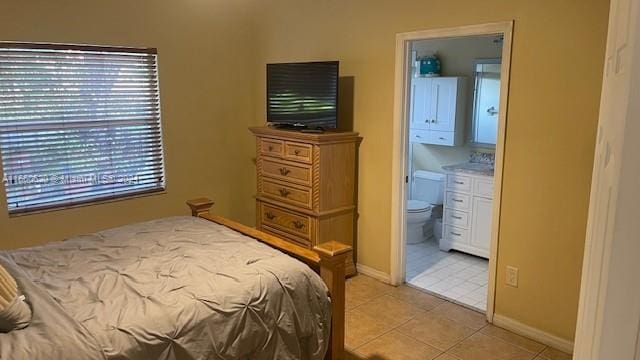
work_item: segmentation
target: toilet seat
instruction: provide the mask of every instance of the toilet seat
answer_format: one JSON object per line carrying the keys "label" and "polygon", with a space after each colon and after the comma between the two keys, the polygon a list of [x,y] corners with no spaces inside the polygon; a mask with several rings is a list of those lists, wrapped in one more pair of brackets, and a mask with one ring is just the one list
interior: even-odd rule
{"label": "toilet seat", "polygon": [[432,207],[432,205],[424,201],[416,200],[408,200],[407,205],[407,212],[410,213],[420,213],[430,211]]}

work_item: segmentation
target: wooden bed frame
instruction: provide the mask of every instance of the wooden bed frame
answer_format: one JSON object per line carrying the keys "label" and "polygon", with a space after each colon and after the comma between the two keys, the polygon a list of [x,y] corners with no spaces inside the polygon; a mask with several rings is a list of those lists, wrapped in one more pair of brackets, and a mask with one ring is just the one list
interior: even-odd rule
{"label": "wooden bed frame", "polygon": [[344,360],[345,314],[345,262],[352,248],[349,246],[336,241],[322,243],[311,250],[250,227],[217,215],[210,214],[210,209],[215,202],[207,198],[199,198],[187,201],[193,216],[205,219],[225,226],[264,243],[304,262],[320,275],[328,288],[332,309],[331,330],[329,348],[325,359],[336,360]]}

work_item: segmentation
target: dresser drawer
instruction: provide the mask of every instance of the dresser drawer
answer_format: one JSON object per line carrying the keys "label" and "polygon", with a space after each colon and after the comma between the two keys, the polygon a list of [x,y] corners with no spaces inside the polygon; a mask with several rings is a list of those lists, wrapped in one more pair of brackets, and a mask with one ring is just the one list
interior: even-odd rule
{"label": "dresser drawer", "polygon": [[261,190],[263,195],[270,197],[277,200],[298,206],[309,209],[312,209],[312,196],[310,188],[298,188],[273,181],[267,178],[262,178]]}
{"label": "dresser drawer", "polygon": [[295,213],[263,203],[261,203],[260,216],[261,214],[261,223],[266,226],[273,228],[307,239],[311,239],[311,232],[310,227],[311,219],[309,216]]}
{"label": "dresser drawer", "polygon": [[445,207],[447,208],[467,211],[471,209],[471,196],[467,194],[460,193],[448,191],[447,190],[445,200]]}
{"label": "dresser drawer", "polygon": [[474,195],[484,196],[489,198],[493,198],[494,183],[492,179],[475,179],[474,182]]}
{"label": "dresser drawer", "polygon": [[280,140],[265,138],[259,138],[259,147],[260,153],[264,155],[278,157],[282,157],[284,150],[284,141]]}
{"label": "dresser drawer", "polygon": [[469,235],[468,230],[461,228],[453,226],[446,226],[444,232],[445,230],[444,236],[445,240],[452,242],[456,242],[469,243]]}
{"label": "dresser drawer", "polygon": [[447,174],[447,189],[452,190],[457,192],[470,193],[472,189],[472,181],[471,177],[457,174]]}
{"label": "dresser drawer", "polygon": [[447,225],[452,225],[463,228],[467,229],[469,228],[470,220],[469,214],[466,212],[457,210],[449,209],[445,209],[444,212],[443,222]]}
{"label": "dresser drawer", "polygon": [[269,177],[289,182],[308,186],[312,186],[312,170],[310,165],[281,161],[272,160],[265,157],[261,159],[262,165],[262,176]]}
{"label": "dresser drawer", "polygon": [[259,230],[270,234],[291,242],[309,249],[312,249],[311,241],[294,235],[290,233],[282,231],[278,229],[263,224]]}
{"label": "dresser drawer", "polygon": [[310,163],[312,162],[312,153],[313,149],[312,145],[308,144],[286,141],[284,145],[284,158],[289,160]]}

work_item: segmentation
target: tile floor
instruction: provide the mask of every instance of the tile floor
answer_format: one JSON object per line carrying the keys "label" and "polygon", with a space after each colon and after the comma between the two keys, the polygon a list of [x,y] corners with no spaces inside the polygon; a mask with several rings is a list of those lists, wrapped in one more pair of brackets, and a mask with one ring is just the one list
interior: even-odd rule
{"label": "tile floor", "polygon": [[429,240],[418,244],[407,244],[406,279],[407,283],[411,285],[445,297],[457,303],[472,307],[481,311],[486,311],[487,286],[488,282],[488,260],[456,251],[445,252],[440,250],[435,240]]}
{"label": "tile floor", "polygon": [[348,280],[346,287],[346,330],[345,345],[347,349],[346,359],[399,360],[429,359],[450,360],[570,360],[571,356],[544,345],[486,323],[484,315],[480,313],[436,297],[407,286],[393,287],[363,275],[358,275]]}

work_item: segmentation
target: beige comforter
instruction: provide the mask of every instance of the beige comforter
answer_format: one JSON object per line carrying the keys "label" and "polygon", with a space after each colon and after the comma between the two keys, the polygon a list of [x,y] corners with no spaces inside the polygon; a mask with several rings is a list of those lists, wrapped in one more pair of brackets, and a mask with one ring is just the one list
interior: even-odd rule
{"label": "beige comforter", "polygon": [[126,226],[39,247],[0,253],[0,260],[16,278],[33,309],[34,320],[26,329],[0,335],[0,359],[318,359],[322,359],[328,345],[330,321],[330,304],[326,287],[320,278],[304,264],[267,246],[220,225],[192,217],[175,217]]}

